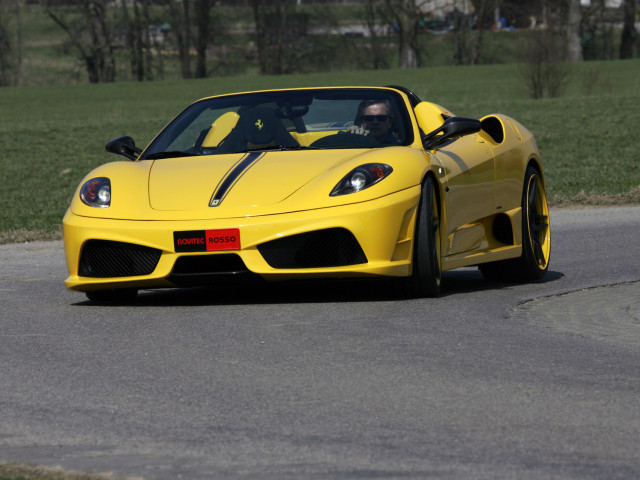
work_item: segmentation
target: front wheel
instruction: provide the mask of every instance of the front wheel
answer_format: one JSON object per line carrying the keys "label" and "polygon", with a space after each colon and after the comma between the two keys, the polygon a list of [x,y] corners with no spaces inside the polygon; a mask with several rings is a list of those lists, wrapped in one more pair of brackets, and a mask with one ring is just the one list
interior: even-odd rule
{"label": "front wheel", "polygon": [[550,228],[548,204],[541,175],[535,167],[531,166],[526,171],[522,197],[522,255],[518,259],[482,264],[478,267],[487,280],[509,281],[531,281],[541,279],[548,270],[550,255]]}
{"label": "front wheel", "polygon": [[414,236],[412,273],[410,277],[404,279],[402,286],[405,294],[412,297],[436,297],[440,293],[441,277],[440,257],[441,259],[440,222],[437,189],[434,179],[429,176],[424,181],[418,209]]}

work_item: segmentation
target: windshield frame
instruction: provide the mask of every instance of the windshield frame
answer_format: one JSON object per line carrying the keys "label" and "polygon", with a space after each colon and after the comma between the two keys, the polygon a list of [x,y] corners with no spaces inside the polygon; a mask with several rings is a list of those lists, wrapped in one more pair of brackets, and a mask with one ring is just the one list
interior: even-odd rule
{"label": "windshield frame", "polygon": [[[161,157],[163,152],[175,150],[172,146],[174,141],[207,109],[213,109],[220,110],[271,103],[285,105],[290,109],[291,103],[298,106],[309,105],[316,100],[344,100],[354,101],[379,99],[383,100],[387,99],[391,100],[394,106],[395,121],[402,126],[403,138],[399,145],[409,146],[414,142],[414,131],[412,118],[409,113],[404,96],[396,90],[382,87],[335,87],[328,88],[286,89],[239,93],[210,97],[199,100],[190,105],[186,108],[164,127],[141,154],[139,159],[144,160],[151,156]],[[344,146],[300,147],[296,149],[307,148],[315,149],[322,148],[382,148],[390,145],[383,144],[377,145],[372,145],[366,142],[361,145],[356,141],[353,146]],[[179,152],[183,154],[175,156],[195,156],[199,153]]]}

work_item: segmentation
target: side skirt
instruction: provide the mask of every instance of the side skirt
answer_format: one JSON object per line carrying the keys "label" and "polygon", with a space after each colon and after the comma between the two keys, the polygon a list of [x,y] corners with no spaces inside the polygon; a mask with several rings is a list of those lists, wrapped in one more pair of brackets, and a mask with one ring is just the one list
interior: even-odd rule
{"label": "side skirt", "polygon": [[473,266],[484,263],[516,258],[522,256],[522,233],[520,228],[522,211],[520,207],[483,219],[477,223],[463,226],[450,235],[447,243],[454,251],[444,257],[442,261],[442,271],[463,267]]}
{"label": "side skirt", "polygon": [[522,245],[506,246],[487,251],[477,252],[466,252],[445,257],[442,262],[442,271],[446,271],[462,267],[474,266],[483,263],[509,259],[512,258],[519,258],[522,254]]}

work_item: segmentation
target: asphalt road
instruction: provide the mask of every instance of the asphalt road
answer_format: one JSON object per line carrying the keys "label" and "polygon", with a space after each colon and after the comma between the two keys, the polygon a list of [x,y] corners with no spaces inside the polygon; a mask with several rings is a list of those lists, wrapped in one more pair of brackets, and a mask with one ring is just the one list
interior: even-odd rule
{"label": "asphalt road", "polygon": [[552,258],[550,272],[542,283],[507,285],[484,282],[475,268],[446,273],[439,299],[395,300],[384,283],[370,282],[281,284],[265,287],[154,291],[142,292],[135,305],[104,307],[86,303],[84,295],[64,290],[65,268],[61,242],[0,246],[0,459],[152,479],[366,479],[370,478],[453,479],[640,479],[640,207],[552,211]]}

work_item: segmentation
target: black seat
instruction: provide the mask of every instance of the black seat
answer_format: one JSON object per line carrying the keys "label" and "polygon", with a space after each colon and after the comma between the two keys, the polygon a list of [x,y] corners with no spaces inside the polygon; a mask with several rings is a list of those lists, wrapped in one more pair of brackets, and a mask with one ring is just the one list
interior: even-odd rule
{"label": "black seat", "polygon": [[265,107],[254,107],[239,113],[241,114],[237,124],[227,137],[218,148],[218,153],[230,153],[244,151],[248,149],[257,148],[275,145],[280,146],[299,146],[299,144],[286,129],[279,118],[277,117],[272,109]]}

